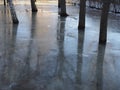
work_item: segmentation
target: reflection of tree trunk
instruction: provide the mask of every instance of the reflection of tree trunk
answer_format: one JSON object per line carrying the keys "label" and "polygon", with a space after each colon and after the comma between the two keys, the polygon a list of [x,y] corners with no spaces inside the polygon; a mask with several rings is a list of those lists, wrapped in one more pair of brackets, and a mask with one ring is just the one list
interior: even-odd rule
{"label": "reflection of tree trunk", "polygon": [[[28,50],[26,56],[24,59],[24,66],[20,69],[23,69],[18,71],[19,73],[17,77],[17,81],[16,84],[11,87],[12,89],[13,90],[23,90],[21,89],[25,88],[25,90],[29,90],[29,87],[26,87],[26,84],[30,85],[29,84],[28,84],[31,79],[31,76],[32,72],[30,66],[31,52],[31,45],[32,41],[31,40],[29,41]],[[32,86],[30,86],[30,87],[31,87]]]}
{"label": "reflection of tree trunk", "polygon": [[[31,36],[30,37],[29,43],[27,47],[28,47],[27,55],[26,55],[26,58],[24,59],[25,60],[25,66],[22,74],[25,74],[24,76],[26,77],[22,77],[22,79],[23,81],[22,82],[25,80],[27,80],[33,77],[31,75],[33,75],[33,72],[31,71],[30,63],[31,61],[30,61],[32,57],[32,50],[33,50],[32,48],[33,48],[33,38],[34,38],[34,30],[32,29],[34,27],[34,24],[35,24],[35,14],[34,13],[32,13],[32,21],[31,21],[32,23],[31,23]],[[23,79],[25,79],[23,80]]]}
{"label": "reflection of tree trunk", "polygon": [[64,37],[65,23],[65,19],[63,16],[61,19],[61,16],[59,20],[58,18],[57,34],[57,38],[58,52],[56,65],[55,72],[53,77],[54,77],[50,84],[47,88],[47,90],[64,90],[65,89],[65,85],[63,84],[65,84],[63,75],[64,75],[65,66],[64,65],[65,61],[64,52]]}
{"label": "reflection of tree trunk", "polygon": [[97,65],[96,71],[97,85],[97,90],[102,90],[103,78],[103,63],[104,59],[105,47],[104,45],[99,45],[98,50],[97,63],[96,67]]}
{"label": "reflection of tree trunk", "polygon": [[60,22],[58,23],[60,23],[60,27],[59,27],[57,32],[58,38],[57,37],[58,44],[59,48],[58,46],[59,50],[58,57],[58,63],[57,61],[58,65],[57,74],[60,79],[62,78],[62,75],[64,67],[64,37],[65,23],[65,18],[60,18]]}
{"label": "reflection of tree trunk", "polygon": [[[26,74],[28,77],[28,79],[31,78],[30,76],[32,73],[30,65],[30,61],[32,56],[32,52],[33,48],[32,50],[33,46],[33,40],[35,32],[35,29],[36,25],[35,27],[36,23],[36,13],[32,13],[32,15],[31,19],[32,17],[31,21],[32,19],[31,23],[32,21],[31,26],[31,33],[29,42],[27,55],[25,59],[26,66],[25,64],[25,66],[27,74],[26,72]],[[34,26],[34,31],[33,29]]]}
{"label": "reflection of tree trunk", "polygon": [[[15,49],[16,34],[17,30],[17,26],[13,26],[15,27],[10,28],[12,27],[9,27],[10,30],[6,30],[8,31],[4,30],[5,32],[4,33],[4,42],[5,40],[4,45],[5,43],[4,48],[5,46],[4,53],[4,57],[3,55],[4,59],[4,66],[2,72],[2,77],[0,77],[2,80],[2,84],[10,84],[11,82],[11,81],[15,80],[15,78],[13,79],[14,74],[13,70],[14,72],[14,67],[13,69],[14,64],[13,60]],[[11,30],[12,32],[13,33],[10,32]]]}
{"label": "reflection of tree trunk", "polygon": [[82,56],[83,50],[84,36],[84,31],[80,31],[78,34],[78,50],[77,48],[78,52],[77,59],[77,64],[76,77],[76,89],[74,90],[80,90],[81,81],[81,77],[82,63]]}
{"label": "reflection of tree trunk", "polygon": [[106,43],[107,37],[107,27],[108,15],[110,3],[110,1],[106,2],[105,3],[104,1],[103,6],[101,17],[100,26],[100,30],[99,43]]}
{"label": "reflection of tree trunk", "polygon": [[[31,21],[32,23],[31,24],[31,37],[34,38],[36,29],[35,26],[36,28],[36,19],[37,21],[36,17],[37,13],[32,13],[32,17]],[[36,63],[36,69],[34,73],[34,75],[39,75],[40,73],[40,60],[39,62],[40,52],[38,51],[36,51],[37,62]],[[34,26],[34,29],[32,29],[33,28]]]}
{"label": "reflection of tree trunk", "polygon": [[85,18],[86,6],[86,0],[80,0],[80,5],[79,18],[78,29],[82,29],[85,28]]}
{"label": "reflection of tree trunk", "polygon": [[32,21],[31,26],[31,33],[28,43],[27,50],[26,54],[27,53],[24,59],[24,65],[25,66],[21,67],[21,71],[17,71],[20,72],[18,78],[18,80],[16,81],[18,81],[16,85],[13,87],[12,86],[12,90],[24,90],[22,89],[29,90],[34,90],[35,88],[33,83],[32,86],[30,82],[33,77],[34,79],[34,75],[37,73],[33,72],[33,70],[31,68],[32,52],[33,54],[32,49],[33,51],[33,45],[34,31],[32,27],[34,27],[35,21],[35,17],[34,16],[36,15],[33,15],[35,13],[32,13],[32,18],[31,21],[32,19],[31,23]]}
{"label": "reflection of tree trunk", "polygon": [[[4,25],[4,31],[3,31],[3,41],[2,42],[3,42],[3,47],[2,48],[3,48],[3,51],[2,52],[3,52],[3,55],[2,56],[3,56],[3,64],[4,66],[2,68],[4,68],[1,71],[0,81],[2,81],[2,84],[1,84],[2,87],[2,84],[5,84],[6,83],[6,76],[5,75],[6,73],[5,72],[6,72],[6,66],[7,66],[7,63],[6,62],[7,62],[7,59],[6,60],[7,56],[6,55],[7,52],[6,51],[8,51],[8,49],[7,46],[8,44],[6,44],[7,41],[6,40],[7,40],[7,37],[6,36],[8,36],[6,35],[6,24]],[[4,14],[3,14],[5,20],[4,20],[5,22],[4,23],[6,23],[6,8],[4,9]],[[4,51],[4,52],[3,52]],[[8,81],[7,82],[8,82]]]}
{"label": "reflection of tree trunk", "polygon": [[35,0],[31,0],[31,4],[32,12],[37,12],[38,11],[35,3]]}

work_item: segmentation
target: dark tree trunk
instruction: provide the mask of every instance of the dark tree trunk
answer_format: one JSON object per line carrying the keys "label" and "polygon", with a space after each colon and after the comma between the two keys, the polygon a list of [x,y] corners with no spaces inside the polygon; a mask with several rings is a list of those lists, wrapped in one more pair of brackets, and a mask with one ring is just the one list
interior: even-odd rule
{"label": "dark tree trunk", "polygon": [[6,6],[6,0],[4,0],[4,6]]}
{"label": "dark tree trunk", "polygon": [[37,12],[38,11],[35,3],[35,0],[31,0],[31,4],[32,12]]}
{"label": "dark tree trunk", "polygon": [[64,0],[58,0],[60,1],[58,5],[59,5],[60,9],[59,7],[59,15],[65,17],[69,15],[66,13],[66,1]]}
{"label": "dark tree trunk", "polygon": [[58,8],[60,8],[60,0],[58,0]]}
{"label": "dark tree trunk", "polygon": [[103,3],[102,14],[101,15],[100,28],[99,42],[100,43],[101,43],[105,44],[107,39],[107,26],[108,16],[110,4],[110,1],[107,2],[107,1]]}
{"label": "dark tree trunk", "polygon": [[13,23],[14,24],[18,24],[19,22],[15,11],[14,4],[13,5],[12,0],[7,0],[8,3],[10,8],[11,15]]}
{"label": "dark tree trunk", "polygon": [[79,29],[84,29],[85,27],[85,18],[86,6],[86,0],[80,0],[80,5],[79,18],[78,29],[81,30]]}

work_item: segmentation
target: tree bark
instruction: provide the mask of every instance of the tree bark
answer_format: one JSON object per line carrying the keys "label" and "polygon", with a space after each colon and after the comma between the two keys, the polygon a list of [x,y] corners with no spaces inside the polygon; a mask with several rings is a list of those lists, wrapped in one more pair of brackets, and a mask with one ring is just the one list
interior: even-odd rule
{"label": "tree bark", "polygon": [[4,0],[4,6],[6,6],[6,0]]}
{"label": "tree bark", "polygon": [[35,0],[31,0],[31,4],[32,12],[37,12],[38,11],[35,3]]}
{"label": "tree bark", "polygon": [[85,27],[85,18],[86,6],[86,0],[80,0],[80,5],[79,18],[78,29],[81,30],[79,29],[84,29]]}
{"label": "tree bark", "polygon": [[58,8],[60,8],[60,0],[58,0]]}
{"label": "tree bark", "polygon": [[110,1],[106,2],[103,2],[103,6],[102,11],[100,23],[100,29],[99,42],[100,43],[106,44],[107,36],[107,26],[108,16],[110,4]]}
{"label": "tree bark", "polygon": [[9,4],[11,16],[12,18],[13,24],[18,24],[19,22],[15,11],[14,4],[13,5],[12,0],[7,0],[8,4]]}
{"label": "tree bark", "polygon": [[59,15],[63,17],[69,16],[68,15],[66,12],[66,1],[64,0],[58,0],[60,1],[58,5],[59,5],[60,9],[59,7]]}

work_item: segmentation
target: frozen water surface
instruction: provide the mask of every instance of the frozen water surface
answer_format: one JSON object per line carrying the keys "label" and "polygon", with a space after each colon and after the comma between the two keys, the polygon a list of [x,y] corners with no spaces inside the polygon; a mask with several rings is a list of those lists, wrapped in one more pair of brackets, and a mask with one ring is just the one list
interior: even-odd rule
{"label": "frozen water surface", "polygon": [[78,12],[79,12],[78,8],[70,5],[67,6],[67,11],[69,15],[67,18],[63,18],[58,15],[57,3],[53,2],[40,2],[42,3],[37,2],[37,6],[39,11],[36,13],[31,13],[30,7],[30,3],[27,1],[18,0],[14,1],[17,15],[19,20],[19,25],[13,25],[11,21],[9,9],[8,8],[4,8],[2,4],[0,6],[0,65],[0,90],[119,90],[120,88],[120,71],[119,73],[120,67],[120,39],[119,41],[120,35],[120,16],[111,13],[109,16],[108,29],[108,35],[106,47],[105,45],[98,45],[99,31],[100,11],[95,10],[87,8],[86,21],[86,26],[85,30],[86,31],[82,30],[78,32],[77,28],[78,22]]}

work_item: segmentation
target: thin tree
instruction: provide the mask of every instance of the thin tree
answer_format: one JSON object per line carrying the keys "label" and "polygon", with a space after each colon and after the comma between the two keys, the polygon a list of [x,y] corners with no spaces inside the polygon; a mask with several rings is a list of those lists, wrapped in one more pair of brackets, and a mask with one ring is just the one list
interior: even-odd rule
{"label": "thin tree", "polygon": [[6,6],[6,0],[4,0],[4,6]]}
{"label": "thin tree", "polygon": [[35,3],[37,1],[35,0],[31,0],[31,4],[32,12],[37,12],[38,11]]}
{"label": "thin tree", "polygon": [[58,0],[59,13],[60,16],[65,17],[69,15],[66,13],[66,1],[64,0]]}
{"label": "thin tree", "polygon": [[9,4],[11,16],[12,18],[13,24],[18,24],[19,23],[16,13],[13,2],[11,1],[13,0],[7,0],[8,5]]}
{"label": "thin tree", "polygon": [[107,23],[108,19],[109,9],[111,1],[112,0],[103,0],[103,5],[101,17],[100,24],[100,29],[99,42],[100,43],[106,44],[107,36]]}
{"label": "thin tree", "polygon": [[81,30],[79,29],[84,29],[85,27],[85,18],[86,6],[86,0],[80,0],[80,5],[79,18],[78,29]]}
{"label": "thin tree", "polygon": [[60,10],[60,0],[58,0],[58,7]]}

